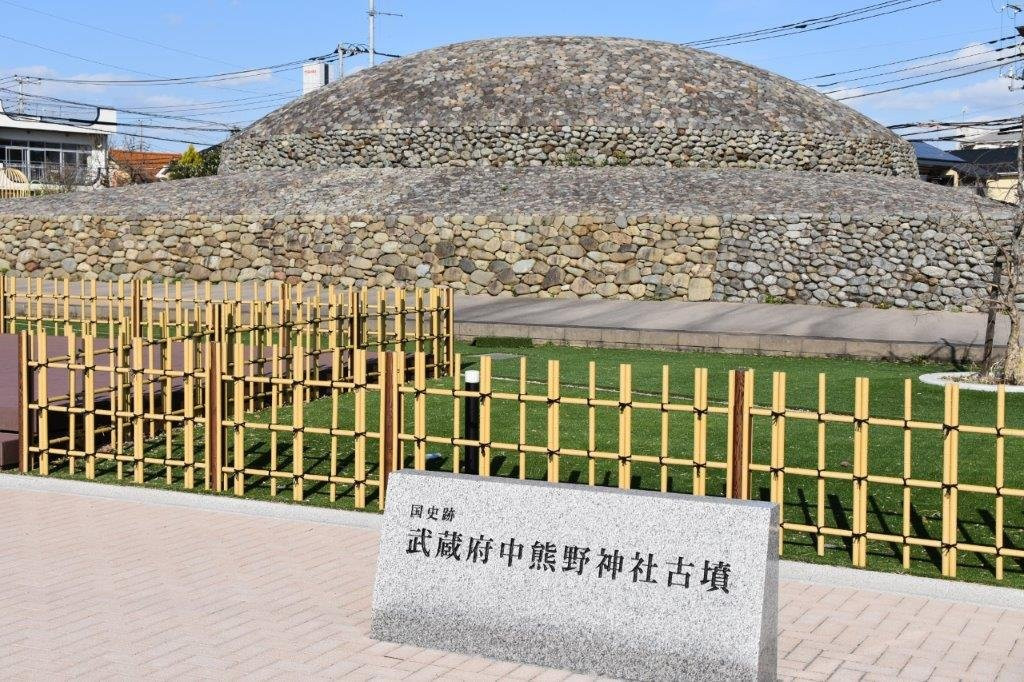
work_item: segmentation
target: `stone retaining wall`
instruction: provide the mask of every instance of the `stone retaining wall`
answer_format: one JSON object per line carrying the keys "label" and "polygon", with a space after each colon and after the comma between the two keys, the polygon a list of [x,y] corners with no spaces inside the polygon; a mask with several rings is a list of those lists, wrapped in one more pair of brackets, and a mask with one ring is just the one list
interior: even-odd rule
{"label": "stone retaining wall", "polygon": [[334,168],[343,166],[376,167],[497,166],[605,166],[660,165],[710,168],[729,167],[838,172],[855,172],[916,177],[918,172],[916,158],[910,145],[896,138],[864,137],[843,137],[814,132],[701,129],[586,127],[489,126],[437,127],[426,126],[413,128],[346,130],[284,134],[271,137],[244,134],[228,142],[223,149],[220,173],[301,167]]}
{"label": "stone retaining wall", "polygon": [[801,215],[460,216],[403,214],[380,216],[252,216],[127,218],[95,216],[47,219],[0,215],[0,268],[19,275],[118,278],[142,277],[226,281],[261,279],[320,280],[344,285],[445,284],[470,294],[784,302],[974,310],[980,305],[996,248],[980,236],[984,228],[951,216],[917,214],[892,217],[811,214]]}

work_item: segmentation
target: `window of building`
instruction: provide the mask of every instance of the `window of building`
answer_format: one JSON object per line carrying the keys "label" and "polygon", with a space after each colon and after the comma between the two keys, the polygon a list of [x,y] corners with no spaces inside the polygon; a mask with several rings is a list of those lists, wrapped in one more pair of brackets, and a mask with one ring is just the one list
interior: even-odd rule
{"label": "window of building", "polygon": [[88,167],[92,147],[87,144],[81,144],[0,138],[0,162],[7,167],[12,167],[22,171],[32,182],[57,183],[90,184],[92,179]]}

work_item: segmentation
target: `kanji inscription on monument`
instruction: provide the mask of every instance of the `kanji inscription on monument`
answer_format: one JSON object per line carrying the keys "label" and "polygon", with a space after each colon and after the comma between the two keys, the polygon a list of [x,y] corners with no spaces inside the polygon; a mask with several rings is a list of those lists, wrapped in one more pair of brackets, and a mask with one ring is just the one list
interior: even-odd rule
{"label": "kanji inscription on monument", "polygon": [[778,564],[777,543],[778,509],[768,503],[425,472],[401,471],[390,478],[374,594],[371,636],[380,639],[630,679],[775,679]]}

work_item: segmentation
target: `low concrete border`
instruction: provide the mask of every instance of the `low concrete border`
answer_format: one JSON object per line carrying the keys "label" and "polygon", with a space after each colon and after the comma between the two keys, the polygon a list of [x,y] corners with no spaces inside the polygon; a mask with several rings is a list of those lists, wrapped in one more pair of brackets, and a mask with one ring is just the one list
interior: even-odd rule
{"label": "low concrete border", "polygon": [[[951,383],[958,383],[962,391],[963,390],[994,393],[998,391],[998,386],[994,384],[979,383],[960,381],[960,379],[975,376],[977,372],[940,372],[921,375],[918,380],[928,385],[941,387]],[[1005,393],[1024,393],[1024,386],[1005,385]]]}
{"label": "low concrete border", "polygon": [[[901,361],[925,359],[937,362],[980,362],[984,354],[984,344],[955,344],[936,342],[891,341],[753,333],[618,329],[580,326],[552,326],[548,325],[455,321],[455,335],[458,340],[467,341],[486,336],[529,338],[536,342],[583,347],[620,348],[672,351],[708,352],[776,356],[857,358]],[[1004,351],[997,348],[997,357]]]}
{"label": "low concrete border", "polygon": [[[268,502],[204,494],[170,491],[127,485],[117,485],[15,474],[0,474],[0,489],[80,496],[202,510],[299,522],[328,524],[379,530],[383,518],[375,513],[332,509],[279,502]],[[949,580],[783,560],[780,567],[780,578],[784,580],[897,594],[1001,608],[1024,610],[1024,590]]]}

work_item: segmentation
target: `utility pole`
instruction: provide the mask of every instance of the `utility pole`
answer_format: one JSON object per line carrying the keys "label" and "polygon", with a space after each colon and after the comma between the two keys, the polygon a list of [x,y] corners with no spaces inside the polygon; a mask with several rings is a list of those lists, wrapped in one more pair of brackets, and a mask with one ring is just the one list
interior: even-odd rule
{"label": "utility pole", "polygon": [[385,12],[381,12],[376,10],[375,0],[369,0],[369,8],[368,12],[369,24],[368,49],[369,65],[372,68],[375,64],[375,58],[377,54],[375,47],[375,25],[377,16],[389,16],[402,17],[403,15],[399,13]]}
{"label": "utility pole", "polygon": [[369,19],[369,39],[368,43],[369,59],[369,64],[372,68],[375,64],[375,21],[376,17],[375,0],[369,0],[369,9],[368,13]]}

